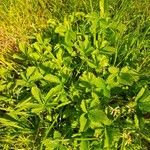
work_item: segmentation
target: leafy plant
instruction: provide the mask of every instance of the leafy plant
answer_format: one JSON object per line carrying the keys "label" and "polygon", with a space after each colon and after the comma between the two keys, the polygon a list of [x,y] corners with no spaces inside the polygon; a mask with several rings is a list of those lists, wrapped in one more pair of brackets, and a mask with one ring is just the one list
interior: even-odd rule
{"label": "leafy plant", "polygon": [[[149,84],[147,72],[143,73],[143,69],[141,66],[141,60],[136,58],[140,58],[145,55],[137,48],[137,43],[140,43],[140,36],[131,36],[127,24],[112,19],[108,16],[100,15],[95,12],[87,14],[80,12],[64,17],[63,23],[56,20],[49,20],[49,28],[40,34],[37,34],[31,39],[29,44],[20,43],[19,46],[20,51],[7,58],[3,57],[5,63],[1,64],[0,99],[1,106],[0,109],[0,122],[1,138],[0,136],[1,149],[41,149],[53,150],[60,149],[78,149],[85,150],[89,149],[100,150],[104,149],[108,150],[119,149],[123,150],[128,149],[148,149],[150,140],[149,127],[149,113],[150,97],[148,84]],[[143,65],[147,65],[146,61]]]}

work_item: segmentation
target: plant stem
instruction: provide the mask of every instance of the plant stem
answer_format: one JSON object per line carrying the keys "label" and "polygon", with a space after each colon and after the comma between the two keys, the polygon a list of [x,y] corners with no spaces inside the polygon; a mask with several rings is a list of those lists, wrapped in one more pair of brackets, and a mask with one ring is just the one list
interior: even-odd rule
{"label": "plant stem", "polygon": [[56,122],[57,122],[57,117],[58,119],[59,114],[58,114],[53,122],[46,131],[45,136],[43,138],[40,148],[40,150],[43,150],[43,142],[47,137],[49,133],[53,127]]}

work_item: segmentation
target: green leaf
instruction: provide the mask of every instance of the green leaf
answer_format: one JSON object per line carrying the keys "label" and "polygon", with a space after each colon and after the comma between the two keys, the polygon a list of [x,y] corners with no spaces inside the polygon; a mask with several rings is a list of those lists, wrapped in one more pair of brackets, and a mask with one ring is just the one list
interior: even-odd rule
{"label": "green leaf", "polygon": [[60,104],[56,107],[56,109],[60,109],[59,108],[67,105],[71,103],[71,101],[66,101],[68,102],[64,102]]}
{"label": "green leaf", "polygon": [[36,38],[38,43],[42,44],[43,42],[43,40],[41,34],[36,34]]}
{"label": "green leaf", "polygon": [[80,117],[79,122],[80,120],[80,127],[79,132],[82,132],[86,130],[87,126],[87,121],[88,121],[86,117],[85,118],[86,113],[83,113]]}
{"label": "green leaf", "polygon": [[6,101],[4,102],[8,101],[12,101],[12,99],[8,97],[0,95],[0,101]]}
{"label": "green leaf", "polygon": [[47,139],[43,141],[43,143],[46,148],[46,150],[55,150],[55,148],[57,148],[59,144],[59,142],[58,141],[54,141],[50,139]]}
{"label": "green leaf", "polygon": [[86,106],[86,102],[87,101],[83,100],[81,102],[80,108],[81,106],[82,111],[86,113],[87,111]]}
{"label": "green leaf", "polygon": [[34,81],[34,82],[43,78],[42,74],[36,69],[34,73],[30,76],[29,81],[29,82]]}
{"label": "green leaf", "polygon": [[58,139],[61,138],[61,133],[60,132],[55,130],[53,136],[54,139]]}
{"label": "green leaf", "polygon": [[11,121],[7,119],[1,118],[0,119],[0,123],[3,125],[8,127],[8,126],[16,128],[22,128],[16,123],[18,122],[15,122],[11,120]]}
{"label": "green leaf", "polygon": [[109,133],[107,132],[107,128],[105,128],[105,134],[104,145],[104,149],[110,150],[110,142]]}
{"label": "green leaf", "polygon": [[51,74],[47,74],[44,78],[45,80],[56,83],[60,83],[60,79],[56,76]]}
{"label": "green leaf", "polygon": [[111,122],[108,118],[106,114],[101,110],[97,109],[93,109],[89,111],[88,114],[90,121],[92,121],[92,122],[97,124],[102,123],[105,125],[110,125],[111,123]]}
{"label": "green leaf", "polygon": [[17,81],[16,79],[16,86],[27,86],[27,82],[23,80],[18,79]]}
{"label": "green leaf", "polygon": [[120,73],[118,78],[118,82],[124,85],[127,85],[131,86],[132,85],[134,81],[131,75],[127,73]]}
{"label": "green leaf", "polygon": [[143,111],[146,112],[150,112],[150,95],[146,97],[143,97],[138,103],[139,108]]}
{"label": "green leaf", "polygon": [[143,86],[137,95],[135,99],[136,102],[142,97],[145,91],[145,88]]}
{"label": "green leaf", "polygon": [[63,49],[61,48],[60,47],[56,55],[57,59],[57,62],[61,65],[63,61]]}
{"label": "green leaf", "polygon": [[33,88],[32,86],[31,92],[34,98],[40,103],[42,103],[42,98],[40,89],[36,86],[34,86]]}
{"label": "green leaf", "polygon": [[88,59],[87,64],[90,66],[88,67],[95,68],[96,68],[96,66],[92,61],[91,63]]}
{"label": "green leaf", "polygon": [[109,126],[105,127],[104,132],[104,149],[109,150],[113,147],[114,148],[116,148],[116,146],[120,139],[121,134],[119,128],[112,128],[112,126],[107,127]]}
{"label": "green leaf", "polygon": [[23,55],[19,54],[15,53],[17,54],[13,54],[13,58],[16,59],[21,60],[21,61],[25,60],[25,57]]}
{"label": "green leaf", "polygon": [[19,42],[19,50],[23,52],[25,55],[26,51],[26,47],[25,43],[21,42]]}
{"label": "green leaf", "polygon": [[35,105],[35,107],[32,107],[31,112],[36,114],[39,115],[44,109],[44,105],[42,104],[38,104],[40,105]]}
{"label": "green leaf", "polygon": [[134,120],[135,126],[138,130],[140,126],[140,124],[139,119],[137,115],[135,113],[134,116]]}
{"label": "green leaf", "polygon": [[37,42],[33,44],[35,49],[39,52],[41,52],[41,48],[38,42]]}
{"label": "green leaf", "polygon": [[32,52],[34,53],[30,53],[30,57],[36,60],[36,61],[40,59],[40,54],[36,53],[38,52]]}
{"label": "green leaf", "polygon": [[119,86],[118,77],[116,74],[110,74],[107,79],[106,81],[108,85],[112,88],[114,87],[118,87]]}
{"label": "green leaf", "polygon": [[108,70],[110,73],[115,74],[119,72],[119,68],[112,66],[108,68]]}
{"label": "green leaf", "polygon": [[20,75],[24,81],[27,81],[26,74],[23,72],[21,72]]}
{"label": "green leaf", "polygon": [[33,67],[28,67],[26,72],[26,76],[28,80],[32,74],[36,71],[36,67],[32,66]]}
{"label": "green leaf", "polygon": [[137,103],[140,109],[141,110],[145,112],[150,112],[150,90],[149,92],[148,88],[143,88],[143,86],[137,95],[135,99],[135,100]]}
{"label": "green leaf", "polygon": [[74,42],[76,38],[76,34],[74,32],[70,30],[68,30],[65,34],[65,41],[68,46],[73,46],[73,42]]}
{"label": "green leaf", "polygon": [[118,77],[118,82],[124,85],[129,85],[130,86],[136,81],[139,79],[138,75],[135,71],[128,68],[128,66],[126,66],[122,68]]}
{"label": "green leaf", "polygon": [[50,25],[50,27],[54,28],[57,24],[56,20],[54,19],[50,19],[46,22]]}
{"label": "green leaf", "polygon": [[84,140],[80,142],[80,150],[88,150],[89,149],[89,145],[88,141],[84,141]]}
{"label": "green leaf", "polygon": [[60,85],[55,86],[54,88],[50,89],[45,98],[45,102],[47,103],[47,101],[51,99],[51,98],[57,94],[58,95],[59,95],[61,90],[62,90],[62,86]]}
{"label": "green leaf", "polygon": [[93,92],[90,94],[92,94],[92,98],[93,98],[90,104],[90,108],[94,108],[98,106],[99,106],[100,102],[99,96],[95,93]]}
{"label": "green leaf", "polygon": [[59,24],[59,25],[60,26],[56,27],[55,32],[61,34],[59,35],[64,36],[66,31],[67,31],[67,29],[63,24]]}

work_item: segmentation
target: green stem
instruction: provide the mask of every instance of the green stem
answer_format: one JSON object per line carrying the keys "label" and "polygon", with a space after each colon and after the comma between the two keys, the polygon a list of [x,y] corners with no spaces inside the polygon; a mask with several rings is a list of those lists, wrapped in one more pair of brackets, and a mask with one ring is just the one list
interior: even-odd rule
{"label": "green stem", "polygon": [[59,115],[58,114],[53,122],[46,131],[45,133],[45,137],[44,135],[40,148],[40,150],[43,150],[43,141],[46,140],[47,137],[49,133],[53,127],[54,125],[57,121],[57,119]]}
{"label": "green stem", "polygon": [[143,140],[144,138],[149,144],[150,142],[150,138],[146,136],[142,133],[139,134],[142,136]]}
{"label": "green stem", "polygon": [[92,0],[90,0],[90,2],[91,12],[93,12],[93,9]]}
{"label": "green stem", "polygon": [[99,0],[99,5],[100,13],[100,17],[104,18],[105,17],[107,16],[108,12],[108,0]]}

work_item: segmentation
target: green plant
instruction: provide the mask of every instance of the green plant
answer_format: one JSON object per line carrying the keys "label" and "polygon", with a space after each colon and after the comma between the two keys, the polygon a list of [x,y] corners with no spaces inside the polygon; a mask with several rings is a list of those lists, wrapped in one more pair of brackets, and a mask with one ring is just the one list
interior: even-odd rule
{"label": "green plant", "polygon": [[[144,36],[141,44],[141,39],[137,33],[137,28],[130,30],[127,25],[118,20],[113,20],[107,16],[100,16],[94,12],[87,14],[79,12],[65,17],[63,22],[59,22],[54,19],[49,20],[49,28],[45,30],[42,34],[36,34],[30,40],[30,44],[19,43],[19,47],[20,51],[12,55],[6,55],[1,62],[0,101],[1,105],[0,110],[0,128],[1,132],[0,143],[1,149],[45,149],[50,150],[61,149],[76,149],[85,150],[89,149],[100,150],[104,149],[109,150],[124,149],[149,149],[149,144],[150,140],[149,129],[150,98],[148,69],[144,69],[144,66],[148,66],[148,60],[141,65],[141,59],[143,56],[149,58],[149,52],[141,52],[137,44],[143,47],[146,40],[147,32],[142,32],[139,34]],[[133,36],[130,34],[134,32]]]}
{"label": "green plant", "polygon": [[96,1],[91,3],[91,8],[89,6],[90,1],[69,0],[64,1],[60,0],[50,0],[52,1],[46,0],[21,0],[23,1],[17,0],[2,0],[4,1],[0,1],[0,13],[1,11],[0,18],[0,25],[1,23],[0,32],[0,51],[3,51],[9,49],[17,49],[17,42],[27,42],[28,39],[31,34],[38,32],[44,28],[46,28],[48,18],[55,18],[61,20],[63,20],[63,18],[66,14],[70,14],[75,11],[83,11],[88,12],[92,9],[95,9],[97,4],[97,0]]}

